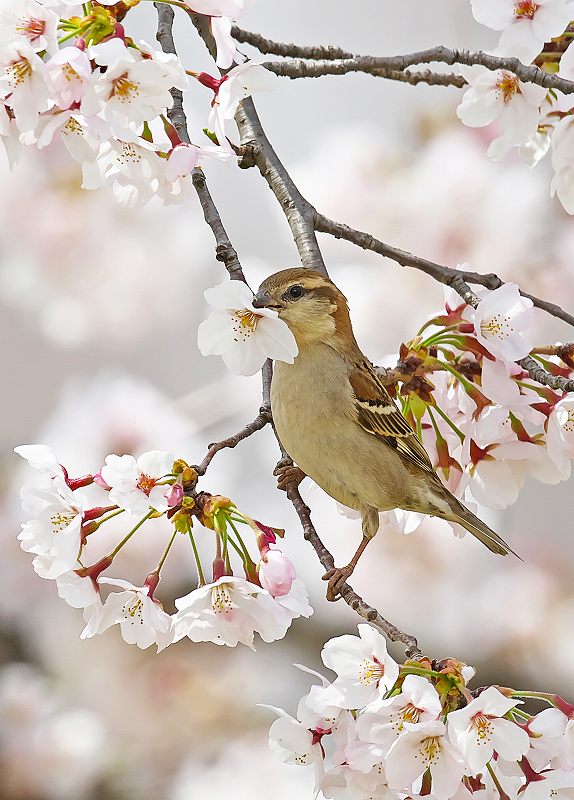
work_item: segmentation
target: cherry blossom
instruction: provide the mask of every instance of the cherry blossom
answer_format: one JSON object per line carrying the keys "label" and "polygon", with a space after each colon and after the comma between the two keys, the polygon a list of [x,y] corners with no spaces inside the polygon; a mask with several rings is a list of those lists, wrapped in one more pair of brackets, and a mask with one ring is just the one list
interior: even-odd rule
{"label": "cherry blossom", "polygon": [[307,729],[318,731],[329,731],[336,727],[341,717],[347,712],[337,706],[326,704],[323,702],[323,698],[329,687],[329,682],[320,675],[324,685],[316,685],[312,686],[308,694],[303,696],[299,702],[297,710],[297,718]]}
{"label": "cherry blossom", "polygon": [[254,632],[258,633],[264,641],[270,642],[284,637],[292,619],[283,607],[278,605],[266,590],[244,579],[232,576],[224,576],[213,583],[197,588],[184,597],[175,600],[175,604],[178,611],[174,618],[174,633],[176,642],[186,636],[196,642],[210,641],[216,644],[235,647],[239,642],[253,649]]}
{"label": "cherry blossom", "polygon": [[463,311],[463,318],[473,323],[476,338],[490,353],[506,362],[514,362],[526,356],[531,350],[533,345],[530,339],[531,327],[537,315],[531,299],[521,296],[517,284],[507,283],[496,289],[486,293],[481,299],[476,309],[469,306]]}
{"label": "cherry blossom", "polygon": [[231,36],[232,20],[228,17],[222,16],[220,17],[212,17],[210,21],[210,28],[217,47],[216,64],[221,69],[228,69],[232,66],[234,62],[243,62],[245,58],[237,49],[235,39]]}
{"label": "cherry blossom", "polygon": [[[528,459],[537,456],[537,445],[519,441],[515,435],[511,434],[506,441],[481,448],[475,443],[471,436],[465,438],[462,459],[466,466],[459,490],[463,491],[468,488],[475,500],[480,504],[496,510],[503,509],[516,502],[528,473],[529,463]],[[506,421],[508,415],[502,410],[501,415]]]}
{"label": "cherry blossom", "polygon": [[176,146],[171,152],[169,156],[165,167],[164,174],[165,179],[172,182],[191,174],[194,168],[200,164],[206,157],[221,160],[227,160],[231,158],[231,154],[222,148],[214,146],[208,146],[200,147],[193,144],[182,143]]}
{"label": "cherry blossom", "polygon": [[574,16],[574,4],[569,0],[471,0],[473,15],[477,21],[493,29],[502,31],[498,51],[502,55],[516,56],[525,63],[530,63],[541,51],[545,43],[554,37],[561,35]]}
{"label": "cherry blossom", "polygon": [[402,685],[401,692],[396,696],[386,699],[378,699],[365,708],[364,713],[358,718],[356,728],[358,736],[364,741],[381,744],[387,750],[397,737],[414,724],[423,724],[437,719],[441,712],[441,705],[439,695],[426,678],[414,675],[407,675]]}
{"label": "cherry blossom", "polygon": [[283,763],[302,766],[319,763],[322,759],[320,739],[302,724],[281,709],[270,706],[263,706],[275,712],[279,717],[271,726],[269,733],[269,746],[272,751]]}
{"label": "cherry blossom", "polygon": [[133,48],[127,48],[120,39],[115,38],[90,48],[90,56],[99,65],[106,68],[105,73],[94,72],[82,100],[81,109],[87,116],[101,112],[112,125],[119,124],[120,130],[131,123],[141,123],[151,119],[161,112],[173,106],[173,99],[169,91],[173,86],[182,90],[188,86],[188,80],[177,56],[162,57],[162,59],[144,58]]}
{"label": "cherry blossom", "polygon": [[67,109],[74,103],[80,103],[92,74],[91,64],[88,54],[76,47],[67,47],[54,54],[46,64],[47,76],[47,81],[51,89],[55,103],[62,109]]}
{"label": "cherry blossom", "polygon": [[243,282],[227,280],[204,293],[205,298],[213,310],[210,315],[198,328],[198,346],[203,355],[221,355],[227,367],[232,373],[242,375],[253,375],[262,367],[267,358],[276,359],[292,363],[298,352],[296,341],[288,326],[279,317],[274,309],[255,309],[252,304],[253,294]]}
{"label": "cherry blossom", "polygon": [[142,515],[147,513],[151,507],[158,511],[165,511],[168,507],[168,502],[166,496],[166,486],[157,484],[163,477],[171,472],[174,459],[173,455],[162,451],[149,451],[141,455],[136,459],[130,455],[110,455],[106,457],[105,464],[101,470],[101,478],[111,487],[110,500],[134,515]]}
{"label": "cherry blossom", "polygon": [[465,72],[469,85],[457,109],[457,115],[465,125],[472,127],[483,127],[497,120],[502,130],[502,135],[491,143],[487,152],[490,157],[499,161],[513,148],[526,144],[538,128],[540,107],[546,95],[546,90],[539,86],[523,83],[513,74],[505,70],[491,71],[481,66],[474,66]]}
{"label": "cherry blossom", "polygon": [[149,201],[158,191],[162,178],[160,160],[156,154],[157,146],[137,137],[128,141],[112,139],[101,144],[96,159],[90,159],[83,162],[82,167],[83,180],[82,187],[93,191],[104,186],[111,186],[116,200],[122,205],[129,208],[140,207]]}
{"label": "cherry blossom", "polygon": [[273,596],[274,602],[286,616],[289,624],[294,619],[301,617],[309,618],[313,613],[313,609],[309,602],[308,594],[303,581],[299,578],[295,578],[292,583],[290,590],[285,594]]}
{"label": "cherry blossom", "polygon": [[552,761],[562,755],[565,750],[565,735],[569,721],[566,715],[557,708],[548,708],[540,712],[529,721],[527,727],[530,737],[530,748],[526,756],[533,769],[539,772],[549,765]]}
{"label": "cherry blossom", "polygon": [[14,451],[28,462],[30,466],[39,471],[54,476],[63,476],[63,469],[52,449],[45,445],[20,445],[14,448]]}
{"label": "cherry blossom", "polygon": [[47,83],[47,72],[45,64],[28,42],[23,41],[13,43],[9,47],[0,50],[0,99],[4,99],[5,104],[11,108],[14,114],[17,126],[21,132],[31,131],[35,128],[40,113],[48,110],[52,103],[50,90]]}
{"label": "cherry blossom", "polygon": [[98,116],[88,117],[72,109],[62,110],[54,109],[49,113],[41,116],[34,132],[23,134],[21,138],[25,144],[35,143],[39,150],[50,145],[58,134],[72,158],[80,164],[86,164],[95,161],[100,151],[101,142],[110,135],[109,125]]}
{"label": "cherry blossom", "polygon": [[574,775],[571,771],[555,770],[551,770],[545,773],[541,773],[542,779],[533,781],[528,784],[521,795],[521,800],[548,800],[549,797],[553,800],[572,800],[574,797]]}
{"label": "cherry blossom", "polygon": [[433,721],[422,725],[408,728],[394,743],[388,751],[385,763],[387,777],[390,787],[398,789],[407,789],[426,769],[430,770],[434,796],[446,800],[452,798],[459,786],[465,770],[464,758],[445,736],[446,726],[441,721]]}
{"label": "cherry blossom", "polygon": [[384,779],[378,772],[374,771],[369,775],[343,768],[339,773],[329,773],[321,784],[324,796],[336,800],[399,800],[400,795],[389,788]]}
{"label": "cherry blossom", "polygon": [[449,714],[448,721],[449,737],[463,754],[474,776],[480,772],[496,751],[502,759],[518,760],[528,751],[530,742],[527,732],[509,720],[501,718],[518,705],[520,701],[509,699],[494,687],[489,687],[465,707]]}
{"label": "cherry blossom", "polygon": [[143,650],[153,644],[158,644],[158,648],[162,649],[172,642],[173,634],[171,617],[164,611],[159,601],[149,596],[150,586],[137,587],[124,580],[101,577],[99,583],[121,588],[123,591],[110,593],[105,601],[101,615],[98,633],[102,633],[113,625],[119,624],[123,640],[130,644],[135,644]]}
{"label": "cherry blossom", "polygon": [[[492,360],[484,358],[482,362],[481,381],[482,390],[493,403],[503,408],[525,423],[528,430],[533,434],[543,426],[545,419],[544,414],[530,404],[539,402],[539,397],[536,393],[521,389],[511,377],[520,373],[520,369],[509,363],[498,359]],[[493,408],[489,407],[483,414]]]}
{"label": "cherry blossom", "polygon": [[[43,483],[29,484],[24,488],[31,497],[37,499],[42,507],[33,519],[23,523],[21,532],[18,536],[22,549],[44,558],[34,562],[34,568],[43,573],[42,577],[53,579],[76,567],[81,544],[81,528],[84,511],[79,499],[72,492],[61,478],[51,478],[46,476]],[[29,498],[24,493],[23,499],[25,506]]]}
{"label": "cherry blossom", "polygon": [[0,4],[0,48],[6,45],[14,44],[20,41],[27,42],[36,52],[45,51],[51,54],[57,50],[57,30],[59,18],[54,12],[35,0],[3,0]]}
{"label": "cherry blossom", "polygon": [[322,652],[323,663],[335,672],[338,676],[329,689],[328,700],[331,704],[350,709],[360,708],[378,698],[393,686],[398,676],[398,665],[388,654],[384,637],[370,625],[358,624],[359,636],[345,635],[331,639],[325,645]]}
{"label": "cherry blossom", "polygon": [[73,570],[56,577],[56,582],[58,594],[69,606],[76,608],[87,608],[93,605],[99,601],[99,593],[95,587],[94,583],[90,577],[81,577]]}
{"label": "cherry blossom", "polygon": [[259,64],[251,61],[233,68],[217,82],[216,91],[208,119],[208,128],[215,133],[220,146],[232,152],[225,131],[226,122],[233,119],[241,100],[247,98],[255,91],[269,91],[276,88],[277,76]]}

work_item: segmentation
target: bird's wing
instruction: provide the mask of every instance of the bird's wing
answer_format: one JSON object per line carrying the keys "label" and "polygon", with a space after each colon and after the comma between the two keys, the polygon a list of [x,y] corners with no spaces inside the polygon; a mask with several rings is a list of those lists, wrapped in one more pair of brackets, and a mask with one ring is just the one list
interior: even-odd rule
{"label": "bird's wing", "polygon": [[410,425],[390,396],[380,379],[370,365],[365,362],[357,365],[350,373],[349,380],[355,396],[355,407],[357,422],[366,431],[392,447],[402,456],[434,476],[436,475],[429,457],[423,445]]}

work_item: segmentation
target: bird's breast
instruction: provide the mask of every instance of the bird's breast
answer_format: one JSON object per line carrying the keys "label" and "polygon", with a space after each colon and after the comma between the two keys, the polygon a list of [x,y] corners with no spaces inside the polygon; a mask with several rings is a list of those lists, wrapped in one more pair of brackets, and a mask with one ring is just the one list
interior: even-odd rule
{"label": "bird's breast", "polygon": [[347,484],[349,450],[347,441],[354,422],[347,415],[352,406],[352,392],[338,355],[325,346],[317,345],[321,352],[313,352],[309,347],[299,355],[292,366],[276,361],[271,390],[272,413],[278,436],[284,448],[301,469],[333,497],[346,505],[356,508],[358,504],[354,493],[350,491]]}

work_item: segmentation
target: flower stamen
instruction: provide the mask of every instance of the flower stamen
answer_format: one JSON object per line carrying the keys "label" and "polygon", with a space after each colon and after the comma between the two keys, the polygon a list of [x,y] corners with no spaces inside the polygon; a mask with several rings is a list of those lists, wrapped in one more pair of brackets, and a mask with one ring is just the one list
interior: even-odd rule
{"label": "flower stamen", "polygon": [[212,601],[211,603],[214,614],[227,614],[231,612],[233,605],[229,590],[226,585],[221,584],[213,587],[212,592]]}
{"label": "flower stamen", "polygon": [[514,16],[521,19],[533,19],[539,7],[539,5],[531,0],[518,0],[515,3]]}
{"label": "flower stamen", "polygon": [[32,42],[44,35],[46,26],[45,20],[34,18],[22,18],[16,26],[16,31],[26,36],[30,42]]}
{"label": "flower stamen", "polygon": [[156,480],[148,475],[142,473],[139,478],[137,484],[137,488],[144,492],[148,496],[156,484]]}
{"label": "flower stamen", "polygon": [[128,74],[127,72],[117,78],[112,83],[112,88],[108,99],[115,97],[124,102],[131,102],[140,95],[140,89],[139,85],[128,78]]}
{"label": "flower stamen", "polygon": [[513,98],[515,94],[520,92],[518,77],[506,71],[502,70],[495,86],[497,93],[502,95],[505,104],[509,103]]}
{"label": "flower stamen", "polygon": [[358,681],[364,686],[368,686],[374,683],[377,684],[383,677],[385,673],[385,669],[383,664],[374,657],[370,659],[365,657],[359,664],[358,669]]}

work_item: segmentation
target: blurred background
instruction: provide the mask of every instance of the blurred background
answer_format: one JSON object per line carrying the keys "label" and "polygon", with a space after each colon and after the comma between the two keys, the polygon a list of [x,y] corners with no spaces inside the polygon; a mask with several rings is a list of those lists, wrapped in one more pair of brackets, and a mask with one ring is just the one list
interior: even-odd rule
{"label": "blurred background", "polygon": [[[281,705],[292,713],[310,681],[292,663],[320,667],[320,647],[328,637],[354,631],[358,619],[345,605],[325,602],[320,563],[303,539],[296,515],[270,475],[279,454],[269,429],[218,455],[201,487],[230,496],[243,511],[287,531],[284,547],[309,589],[316,615],[296,621],[283,641],[251,651],[182,642],[157,655],[124,644],[117,629],[81,643],[82,615],[58,599],[54,585],[37,577],[16,539],[20,520],[18,487],[30,474],[11,450],[17,443],[48,443],[74,475],[98,469],[107,453],[139,453],[147,449],[172,450],[192,463],[202,459],[208,443],[235,432],[257,413],[260,380],[230,377],[219,358],[202,359],[196,347],[196,328],[206,313],[202,290],[225,279],[195,197],[180,207],[120,209],[109,192],[82,193],[77,166],[56,148],[37,155],[30,149],[12,173],[0,162],[0,336],[2,340],[0,602],[0,799],[5,800],[194,800],[232,791],[237,800],[267,798],[272,781],[274,798],[311,797],[313,776],[304,769],[281,766],[267,750],[267,729],[274,717],[257,703]],[[305,195],[324,213],[426,257],[452,266],[467,260],[477,271],[491,271],[571,310],[574,305],[574,223],[549,196],[546,164],[531,172],[514,158],[493,165],[484,153],[495,132],[465,129],[456,120],[457,89],[394,84],[360,74],[308,81],[281,81],[277,92],[255,98],[266,132]],[[430,520],[411,536],[379,535],[353,577],[355,588],[395,624],[417,635],[422,648],[430,657],[454,656],[477,667],[479,686],[488,682],[571,694],[574,681],[574,547],[572,543],[572,482],[553,487],[530,481],[515,506],[498,516],[483,512],[525,560],[496,559],[473,539],[456,540]],[[358,53],[396,54],[438,45],[475,48],[492,46],[496,35],[473,22],[468,3],[452,0],[387,2],[360,0],[352,5],[342,0],[259,0],[243,17],[241,25],[282,41],[338,44]],[[331,274],[349,299],[358,341],[375,363],[394,352],[443,301],[443,289],[422,275],[324,236],[320,238]],[[271,271],[296,264],[297,254],[280,210],[258,173],[216,165],[207,172],[212,192],[253,288]],[[303,485],[317,528],[339,563],[346,563],[360,539],[360,523],[341,517],[326,494]],[[139,583],[155,563],[166,538],[150,530],[124,550],[120,574]],[[182,540],[178,557],[168,561],[159,596],[167,602],[193,588],[192,553]],[[185,15],[176,14],[176,40],[186,68],[214,70]],[[211,98],[199,84],[191,90],[188,108],[192,138],[199,141]],[[154,42],[155,10],[144,2],[126,20],[129,34]],[[571,338],[572,332],[549,319],[540,320],[540,344]],[[119,539],[120,525],[108,535]]]}

